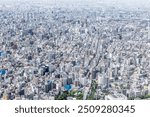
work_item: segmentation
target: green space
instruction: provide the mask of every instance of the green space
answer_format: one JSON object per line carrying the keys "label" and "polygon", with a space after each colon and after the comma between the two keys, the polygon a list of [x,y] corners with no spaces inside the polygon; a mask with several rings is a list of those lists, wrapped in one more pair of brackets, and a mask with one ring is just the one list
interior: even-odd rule
{"label": "green space", "polygon": [[142,99],[146,99],[150,98],[150,93],[149,95],[141,96],[138,98]]}
{"label": "green space", "polygon": [[81,91],[77,91],[73,90],[74,91],[65,91],[55,97],[56,100],[67,100],[67,97],[72,97],[77,99],[78,100],[82,100],[83,98],[83,93]]}

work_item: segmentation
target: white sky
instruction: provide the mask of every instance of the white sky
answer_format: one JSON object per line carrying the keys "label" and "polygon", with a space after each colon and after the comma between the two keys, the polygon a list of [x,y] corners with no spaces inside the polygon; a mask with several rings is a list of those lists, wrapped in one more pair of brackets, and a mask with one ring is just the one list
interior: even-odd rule
{"label": "white sky", "polygon": [[66,5],[72,4],[76,5],[77,4],[93,6],[94,5],[95,7],[95,5],[97,6],[101,4],[99,3],[102,3],[108,5],[116,6],[125,7],[138,7],[143,8],[145,7],[150,8],[150,0],[5,0],[0,0],[0,4],[5,3],[3,2],[7,3],[6,2],[9,4],[13,3],[15,1],[32,1],[37,2],[35,1],[46,3],[53,3],[55,1],[55,2],[57,1],[58,4],[68,4]]}

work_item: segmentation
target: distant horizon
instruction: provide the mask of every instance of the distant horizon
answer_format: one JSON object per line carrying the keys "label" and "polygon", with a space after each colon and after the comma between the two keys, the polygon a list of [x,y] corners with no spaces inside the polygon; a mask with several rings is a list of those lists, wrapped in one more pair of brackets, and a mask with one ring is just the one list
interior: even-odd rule
{"label": "distant horizon", "polygon": [[32,3],[40,2],[42,5],[42,3],[46,5],[47,4],[55,3],[59,5],[67,5],[65,6],[72,4],[75,6],[78,6],[79,4],[85,6],[83,5],[92,6],[90,7],[95,6],[100,6],[102,4],[108,6],[120,7],[121,9],[121,7],[124,8],[149,8],[150,4],[150,0],[0,0],[0,5],[4,4],[5,3],[9,4],[9,5],[15,2],[17,3],[22,2],[28,2],[29,4]]}

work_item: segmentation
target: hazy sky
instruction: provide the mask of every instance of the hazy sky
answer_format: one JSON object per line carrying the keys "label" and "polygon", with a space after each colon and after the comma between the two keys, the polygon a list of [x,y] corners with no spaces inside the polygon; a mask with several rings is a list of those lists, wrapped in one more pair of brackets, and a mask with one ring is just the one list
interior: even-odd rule
{"label": "hazy sky", "polygon": [[38,2],[36,1],[46,3],[50,2],[48,3],[53,3],[54,1],[58,3],[59,4],[68,4],[66,5],[72,4],[77,5],[75,4],[80,5],[78,4],[85,5],[83,4],[91,6],[95,5],[94,6],[96,5],[97,6],[101,4],[102,3],[108,5],[110,5],[122,7],[140,7],[140,8],[144,7],[142,8],[146,7],[150,8],[150,0],[0,0],[0,4],[4,3],[3,2],[7,3],[6,2],[10,4],[14,2],[15,1],[26,1],[30,2],[28,1],[32,2],[30,1]]}

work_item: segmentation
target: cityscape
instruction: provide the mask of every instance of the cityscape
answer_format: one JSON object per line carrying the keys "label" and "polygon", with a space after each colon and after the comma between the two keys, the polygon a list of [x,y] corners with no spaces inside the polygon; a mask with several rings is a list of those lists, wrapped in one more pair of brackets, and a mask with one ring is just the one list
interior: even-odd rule
{"label": "cityscape", "polygon": [[0,3],[0,99],[3,100],[144,100],[150,100],[150,10],[146,9],[136,8],[132,9],[116,7],[100,2],[94,6],[92,2],[88,4],[78,2],[78,4],[68,3],[61,4],[62,0],[58,4],[58,0],[54,0],[50,3],[46,2],[42,4],[34,1],[31,2],[18,0],[13,0],[13,3]]}

